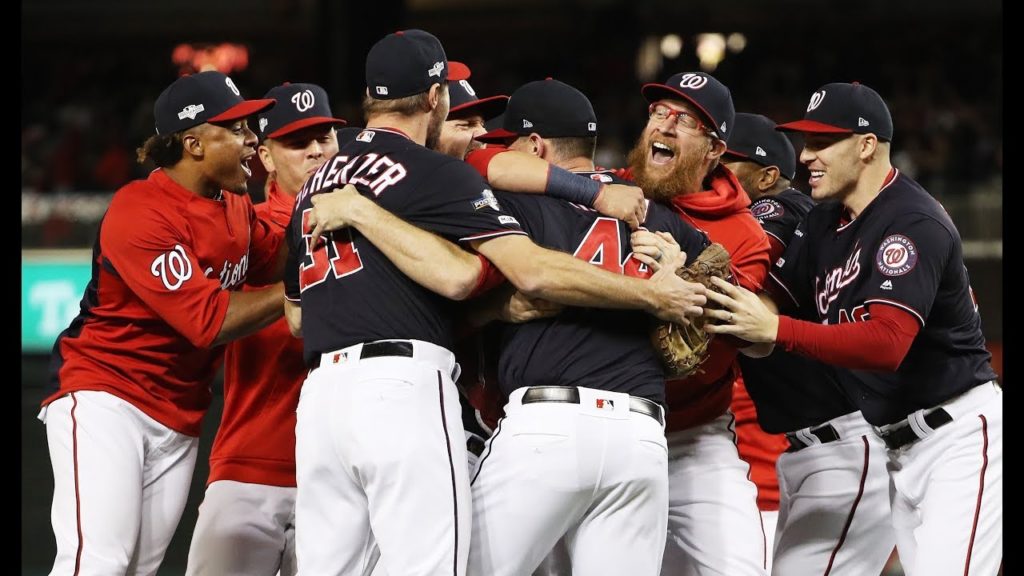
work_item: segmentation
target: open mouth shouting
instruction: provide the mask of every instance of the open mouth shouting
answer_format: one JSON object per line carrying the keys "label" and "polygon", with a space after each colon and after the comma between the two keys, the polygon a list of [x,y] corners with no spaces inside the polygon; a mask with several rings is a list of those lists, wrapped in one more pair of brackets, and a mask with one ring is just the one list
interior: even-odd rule
{"label": "open mouth shouting", "polygon": [[255,154],[250,154],[242,159],[240,163],[241,167],[247,178],[252,177],[252,171],[249,166],[249,162]]}
{"label": "open mouth shouting", "polygon": [[670,164],[677,154],[674,148],[664,143],[655,141],[651,143],[650,163],[659,166]]}

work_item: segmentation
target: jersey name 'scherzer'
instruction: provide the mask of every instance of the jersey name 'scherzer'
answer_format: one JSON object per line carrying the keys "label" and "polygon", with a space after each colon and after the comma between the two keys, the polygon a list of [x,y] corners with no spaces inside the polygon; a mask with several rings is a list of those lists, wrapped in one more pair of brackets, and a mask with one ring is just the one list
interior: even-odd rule
{"label": "jersey name 'scherzer'", "polygon": [[[503,332],[498,379],[505,395],[522,386],[553,385],[573,385],[627,393],[664,403],[665,374],[651,344],[650,333],[654,318],[641,311],[568,308],[554,318],[517,325],[508,325]],[[566,253],[616,273],[645,279],[653,273],[631,255],[630,230],[625,222],[603,216],[589,208],[544,196],[498,193],[499,200],[539,245]],[[691,261],[709,244],[706,235],[684,222],[669,208],[650,202],[644,227],[652,231],[666,231],[673,235]],[[579,174],[608,182],[617,181],[607,172]]]}
{"label": "jersey name 'scherzer'", "polygon": [[892,305],[911,314],[922,327],[896,373],[856,370],[838,371],[840,381],[871,423],[879,426],[896,421],[916,410],[935,406],[981,383],[996,379],[981,329],[980,317],[963,260],[961,237],[947,213],[920,185],[899,172],[855,220],[843,224],[843,206],[835,201],[823,203],[812,210],[797,231],[783,256],[776,264],[772,273],[802,309],[818,321],[831,324],[866,320],[868,305]]}
{"label": "jersey name 'scherzer'", "polygon": [[345,146],[307,181],[298,197],[288,232],[289,258],[286,270],[286,296],[293,301],[301,301],[305,361],[310,362],[319,354],[359,343],[383,339],[421,339],[451,349],[451,302],[409,279],[357,230],[344,229],[328,234],[324,241],[315,246],[307,222],[313,195],[339,188],[348,183],[392,213],[410,223],[448,239],[463,243],[509,234],[524,234],[515,219],[502,211],[494,195],[482,178],[467,164],[418,145],[400,132],[383,129],[366,129]]}

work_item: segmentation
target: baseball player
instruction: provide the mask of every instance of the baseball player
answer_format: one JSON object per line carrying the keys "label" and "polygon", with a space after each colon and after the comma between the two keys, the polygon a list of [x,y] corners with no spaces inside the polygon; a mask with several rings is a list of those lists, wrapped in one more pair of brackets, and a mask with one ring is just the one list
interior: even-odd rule
{"label": "baseball player", "polygon": [[496,95],[480,99],[468,80],[471,76],[471,70],[462,62],[450,61],[450,69],[448,83],[450,102],[450,109],[441,131],[437,151],[455,158],[464,159],[470,151],[482,148],[483,144],[474,138],[486,132],[485,123],[503,113],[509,97],[505,95]]}
{"label": "baseball player", "polygon": [[[664,371],[651,345],[648,318],[638,311],[596,313],[593,309],[569,308],[555,318],[508,326],[503,332],[498,381],[508,399],[504,418],[489,442],[473,479],[474,520],[468,574],[491,575],[526,575],[532,572],[564,534],[575,573],[590,574],[658,574],[667,520],[667,455],[663,427]],[[510,98],[502,129],[480,136],[484,141],[513,139],[509,148],[531,153],[563,168],[579,171],[579,177],[613,182],[611,174],[594,171],[597,120],[589,100],[580,91],[555,79],[525,83]],[[651,273],[632,254],[627,223],[604,217],[593,210],[545,196],[498,193],[499,201],[539,243],[616,273],[645,277]],[[687,254],[698,255],[707,244],[706,236],[678,219],[667,206],[651,205],[645,225],[652,230],[671,232]]]}
{"label": "baseball player", "polygon": [[281,316],[282,286],[243,292],[238,290],[245,282],[264,284],[280,280],[282,259],[278,257],[282,239],[257,218],[245,186],[257,140],[245,118],[274,106],[274,100],[243,100],[232,79],[212,70],[177,79],[155,100],[156,135],[149,138],[139,152],[140,160],[152,159],[158,168],[145,180],[131,182],[116,192],[102,222],[93,252],[93,275],[82,300],[80,314],[55,342],[52,359],[54,392],[43,401],[39,417],[45,424],[55,483],[51,518],[58,548],[52,574],[156,574],[184,508],[194,467],[201,420],[211,400],[210,386],[220,360],[223,344],[262,328]]}
{"label": "baseball player", "polygon": [[[668,409],[666,428],[669,450],[669,537],[664,559],[663,574],[732,575],[765,574],[765,539],[756,503],[757,487],[748,478],[749,466],[738,457],[732,415],[728,410],[735,378],[737,341],[725,338],[712,340],[702,371],[680,381],[670,381],[666,387]],[[684,221],[706,232],[712,240],[725,246],[731,256],[734,275],[741,285],[758,290],[767,276],[769,245],[765,233],[749,211],[750,200],[733,174],[719,164],[732,128],[734,109],[730,92],[720,81],[700,71],[672,75],[664,84],[646,84],[641,91],[649,102],[649,121],[629,157],[629,168],[615,173],[638,184],[650,199],[670,203]],[[579,193],[549,178],[546,187],[537,183],[545,173],[516,158],[516,151],[484,150],[471,153],[467,159],[496,186],[520,191],[545,192],[579,203]],[[525,175],[508,170],[510,166],[534,171]]]}
{"label": "baseball player", "polygon": [[799,159],[809,168],[812,198],[827,201],[810,210],[772,273],[795,303],[813,313],[813,322],[777,315],[754,294],[725,286],[726,296],[712,295],[725,309],[708,313],[725,323],[705,329],[759,343],[761,354],[773,345],[848,369],[836,372],[839,382],[888,447],[892,517],[900,559],[907,575],[958,573],[996,574],[1002,558],[1002,398],[980,328],[980,319],[963,259],[959,234],[946,212],[922,187],[890,164],[893,123],[887,106],[877,92],[862,84],[830,83],[813,93],[803,120],[780,125],[779,129],[803,132],[805,143]]}
{"label": "baseball player", "polygon": [[[762,360],[739,355],[743,378],[737,379],[732,408],[737,417],[737,432],[741,457],[745,451],[766,455],[759,460],[750,459],[753,479],[759,484],[759,502],[767,534],[775,535],[775,517],[778,529],[774,551],[775,574],[783,575],[806,572],[838,574],[879,574],[895,544],[889,505],[885,446],[840,388],[833,370],[841,370],[796,354],[778,350]],[[723,162],[734,173],[754,200],[751,209],[769,236],[775,262],[791,239],[798,224],[815,203],[809,196],[789,187],[795,172],[796,155],[787,137],[775,130],[776,124],[764,116],[738,113]],[[745,438],[788,439],[785,455],[765,442],[745,444],[743,413],[760,420],[761,425]],[[774,513],[766,512],[763,502],[766,484],[774,493]],[[801,311],[791,305],[785,313],[797,316]],[[767,538],[770,571],[772,538]],[[773,463],[770,470],[761,470],[759,464]],[[747,395],[741,384],[746,384],[754,401]],[[777,434],[768,436],[760,428]]]}
{"label": "baseball player", "polygon": [[[427,31],[411,30],[390,34],[373,46],[367,56],[366,129],[314,174],[300,192],[290,226],[285,314],[294,333],[303,333],[305,359],[313,367],[300,392],[296,430],[296,546],[301,574],[351,574],[364,572],[372,545],[379,546],[381,563],[388,574],[465,573],[472,514],[464,439],[455,384],[459,370],[451,351],[450,298],[463,298],[472,293],[482,272],[481,260],[440,238],[465,242],[493,264],[521,290],[570,304],[643,308],[678,322],[700,311],[704,292],[673,274],[683,259],[674,256],[649,280],[622,277],[533,244],[470,166],[424,147],[435,144],[449,107],[447,87],[448,65],[441,43]],[[431,238],[452,248],[447,259],[422,259],[427,243],[394,243],[386,213],[441,235]],[[321,231],[337,230],[321,238]]]}
{"label": "baseball player", "polygon": [[[191,543],[186,574],[197,576],[272,576],[280,571],[281,576],[292,576],[296,573],[294,543],[295,464],[295,414],[300,388],[308,370],[302,359],[302,342],[292,337],[284,318],[256,333],[229,344],[225,352],[224,385],[224,409],[210,457],[210,474]],[[257,117],[261,142],[257,151],[268,173],[267,200],[255,207],[258,217],[283,235],[291,216],[295,197],[305,180],[339,150],[334,129],[346,123],[332,115],[327,93],[316,84],[288,83],[272,88],[264,97],[278,103]]]}

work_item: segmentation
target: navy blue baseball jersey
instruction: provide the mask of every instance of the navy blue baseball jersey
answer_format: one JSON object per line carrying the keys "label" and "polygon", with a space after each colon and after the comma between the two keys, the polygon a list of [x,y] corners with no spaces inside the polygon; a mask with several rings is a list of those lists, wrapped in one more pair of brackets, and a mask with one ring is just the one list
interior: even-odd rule
{"label": "navy blue baseball jersey", "polygon": [[842,385],[870,423],[880,426],[900,420],[915,410],[933,407],[975,386],[996,378],[981,330],[980,318],[963,259],[961,237],[945,210],[920,185],[899,171],[855,220],[845,223],[843,205],[829,201],[812,209],[771,273],[801,307],[803,315],[828,324],[866,320],[868,304],[895,306],[910,313],[922,326],[908,353],[896,372],[841,370],[836,372]]}
{"label": "navy blue baseball jersey", "polygon": [[[664,403],[665,374],[650,340],[653,318],[642,311],[568,308],[556,317],[506,327],[503,331],[497,378],[505,396],[519,387],[545,385],[580,386],[631,394]],[[499,193],[500,201],[539,245],[567,253],[615,273],[644,278],[651,276],[651,271],[631,256],[630,229],[623,221],[603,216],[591,209],[545,196]],[[709,244],[706,235],[684,222],[670,208],[651,202],[644,225],[650,231],[664,231],[672,234],[691,260]],[[610,181],[612,176],[607,172],[586,173],[580,175]]]}
{"label": "navy blue baseball jersey", "polygon": [[777,240],[784,246],[788,244],[798,224],[809,211],[813,208],[815,204],[811,197],[793,188],[789,188],[773,196],[763,196],[751,204],[750,211],[759,222],[766,233]]}
{"label": "navy blue baseball jersey", "polygon": [[343,229],[331,233],[315,248],[307,222],[312,195],[350,184],[384,208],[411,223],[453,241],[465,242],[509,234],[524,234],[513,218],[502,211],[495,197],[478,173],[465,163],[420,146],[399,132],[383,129],[365,129],[307,180],[297,199],[288,234],[290,252],[285,278],[286,296],[293,301],[301,301],[304,351],[307,364],[320,354],[363,342],[385,339],[418,339],[452,349],[451,302],[409,279],[357,230]]}
{"label": "navy blue baseball jersey", "polygon": [[[745,384],[757,410],[758,421],[763,430],[770,433],[784,433],[819,424],[857,410],[854,404],[846,397],[835,375],[837,369],[813,359],[777,348],[766,358],[755,359],[739,354],[738,359]],[[807,195],[791,188],[772,196],[765,196],[752,203],[750,210],[759,221],[767,234],[775,238],[784,247],[789,243],[798,225],[816,203]],[[786,301],[779,301],[780,313],[806,320],[817,320],[813,317],[803,317],[799,308]]]}

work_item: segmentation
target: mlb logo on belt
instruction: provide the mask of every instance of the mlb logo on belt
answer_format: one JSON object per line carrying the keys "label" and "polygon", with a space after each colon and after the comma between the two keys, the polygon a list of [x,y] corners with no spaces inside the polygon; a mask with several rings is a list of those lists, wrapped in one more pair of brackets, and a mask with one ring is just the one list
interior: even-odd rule
{"label": "mlb logo on belt", "polygon": [[607,399],[601,399],[599,398],[595,400],[596,407],[599,409],[603,409],[607,410],[614,409],[614,404],[613,400]]}
{"label": "mlb logo on belt", "polygon": [[332,363],[336,364],[341,363],[347,361],[348,357],[348,352],[341,352],[333,354],[332,359]]}

